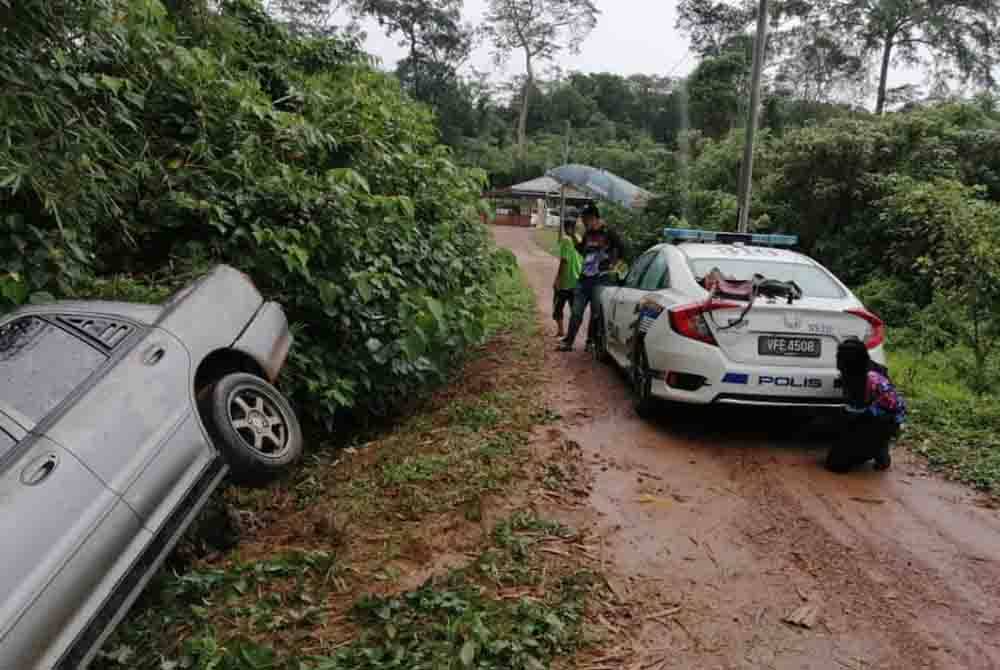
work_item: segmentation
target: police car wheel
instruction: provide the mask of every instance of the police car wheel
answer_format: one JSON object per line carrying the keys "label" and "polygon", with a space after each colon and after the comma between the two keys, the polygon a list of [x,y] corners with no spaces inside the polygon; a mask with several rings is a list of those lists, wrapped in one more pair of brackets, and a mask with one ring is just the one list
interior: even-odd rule
{"label": "police car wheel", "polygon": [[637,344],[631,372],[635,411],[642,418],[649,418],[652,414],[656,404],[656,399],[652,392],[652,372],[649,367],[647,356],[643,342]]}
{"label": "police car wheel", "polygon": [[603,318],[598,318],[595,329],[593,346],[592,353],[593,351],[594,360],[600,363],[608,363],[611,359],[607,347],[607,328]]}

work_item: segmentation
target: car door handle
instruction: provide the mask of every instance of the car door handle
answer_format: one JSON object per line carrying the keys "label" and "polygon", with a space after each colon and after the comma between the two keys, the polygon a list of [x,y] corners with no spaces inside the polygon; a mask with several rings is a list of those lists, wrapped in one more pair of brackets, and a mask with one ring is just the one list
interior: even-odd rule
{"label": "car door handle", "polygon": [[156,365],[164,358],[166,351],[165,347],[158,345],[153,345],[146,350],[143,359],[144,364],[150,366]]}
{"label": "car door handle", "polygon": [[21,474],[21,479],[22,483],[28,486],[34,486],[40,484],[51,475],[58,465],[59,461],[58,456],[53,453],[49,453],[34,460],[25,467]]}

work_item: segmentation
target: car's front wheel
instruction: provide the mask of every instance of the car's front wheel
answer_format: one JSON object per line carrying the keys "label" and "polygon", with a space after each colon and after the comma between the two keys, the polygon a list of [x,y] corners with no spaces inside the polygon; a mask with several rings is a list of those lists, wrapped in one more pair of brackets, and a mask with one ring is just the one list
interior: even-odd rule
{"label": "car's front wheel", "polygon": [[607,328],[604,320],[602,316],[598,316],[594,325],[594,331],[593,352],[594,360],[600,363],[608,363],[611,359],[608,349],[608,343]]}
{"label": "car's front wheel", "polygon": [[229,465],[233,479],[240,483],[259,484],[275,479],[300,457],[303,447],[303,439],[300,424],[289,403],[278,390],[261,378],[245,373],[235,373],[224,377],[214,384],[206,395],[202,411],[207,426],[215,444]]}
{"label": "car's front wheel", "polygon": [[640,340],[636,345],[631,368],[631,375],[634,407],[637,414],[642,418],[649,418],[652,414],[657,402],[656,398],[652,393],[653,375],[649,365],[644,343]]}

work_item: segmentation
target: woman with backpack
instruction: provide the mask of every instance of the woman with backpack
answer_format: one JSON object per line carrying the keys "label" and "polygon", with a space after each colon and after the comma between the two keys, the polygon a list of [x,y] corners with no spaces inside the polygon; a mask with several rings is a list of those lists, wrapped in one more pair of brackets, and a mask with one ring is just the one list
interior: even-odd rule
{"label": "woman with backpack", "polygon": [[890,446],[906,420],[906,405],[902,396],[891,382],[886,368],[872,361],[864,343],[856,338],[848,338],[838,346],[837,364],[845,397],[846,426],[837,443],[831,448],[826,461],[827,467],[834,472],[843,473],[872,459],[876,470],[886,470],[891,466]]}

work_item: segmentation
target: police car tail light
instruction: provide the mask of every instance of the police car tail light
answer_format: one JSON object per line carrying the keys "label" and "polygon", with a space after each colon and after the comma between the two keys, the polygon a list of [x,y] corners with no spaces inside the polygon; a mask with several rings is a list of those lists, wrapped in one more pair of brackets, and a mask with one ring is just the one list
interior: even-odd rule
{"label": "police car tail light", "polygon": [[706,303],[699,303],[678,307],[669,311],[670,323],[673,330],[682,336],[715,346],[718,344],[711,330],[705,317],[706,313],[721,309],[741,308],[739,304],[720,301],[713,301]]}
{"label": "police car tail light", "polygon": [[851,309],[846,312],[862,319],[867,323],[867,327],[865,335],[863,339],[867,348],[872,349],[877,347],[883,343],[885,338],[885,327],[884,323],[880,318],[864,309]]}

